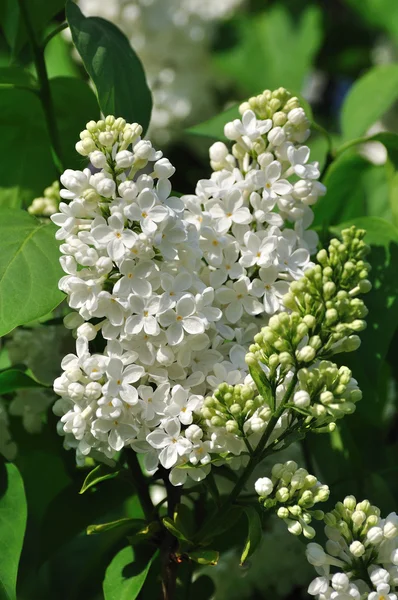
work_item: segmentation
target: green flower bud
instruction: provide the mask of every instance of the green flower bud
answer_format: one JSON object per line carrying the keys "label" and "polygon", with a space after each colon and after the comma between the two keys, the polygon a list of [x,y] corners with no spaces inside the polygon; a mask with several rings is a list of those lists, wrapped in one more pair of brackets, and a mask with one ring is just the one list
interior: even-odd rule
{"label": "green flower bud", "polygon": [[280,507],[277,511],[277,516],[280,518],[285,519],[289,517],[289,512],[288,508],[284,507]]}
{"label": "green flower bud", "polygon": [[282,487],[276,492],[275,496],[278,501],[284,503],[282,502],[287,502],[289,499],[289,492],[288,488],[284,487]]}
{"label": "green flower bud", "polygon": [[299,362],[311,362],[315,359],[316,353],[315,349],[308,345],[304,346],[301,350],[297,350],[296,353],[296,357]]}

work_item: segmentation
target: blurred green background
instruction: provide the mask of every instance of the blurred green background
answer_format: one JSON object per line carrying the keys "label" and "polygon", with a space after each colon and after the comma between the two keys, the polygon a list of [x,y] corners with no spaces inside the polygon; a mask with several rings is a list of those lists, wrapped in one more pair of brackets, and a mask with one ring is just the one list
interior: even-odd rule
{"label": "blurred green background", "polygon": [[[178,169],[172,184],[181,193],[193,193],[197,179],[209,177],[208,150],[228,118],[219,114],[263,89],[284,86],[307,100],[316,123],[330,133],[333,148],[365,134],[381,134],[379,140],[346,149],[328,169],[330,142],[318,128],[309,142],[314,156],[325,168],[324,181],[329,193],[314,207],[316,228],[323,242],[343,223],[352,221],[369,228],[374,288],[367,301],[370,314],[360,350],[348,362],[365,395],[353,417],[347,417],[332,435],[313,436],[286,456],[302,462],[332,489],[330,505],[349,493],[371,500],[387,513],[398,508],[398,423],[397,400],[398,357],[398,175],[398,141],[394,134],[398,133],[398,4],[396,0],[341,0],[267,2],[256,0],[239,5],[229,16],[213,24],[205,59],[207,101],[171,127],[158,143]],[[56,419],[49,408],[41,433],[27,434],[19,416],[9,416],[9,428],[18,448],[16,462],[23,476],[28,500],[28,526],[18,582],[20,600],[100,600],[103,571],[122,540],[118,532],[87,538],[84,533],[87,525],[124,514],[138,514],[137,502],[129,486],[109,481],[94,495],[78,496],[85,473],[75,468],[73,453],[66,453],[56,432]],[[35,103],[27,105],[22,96],[12,99],[20,114],[10,117],[8,87],[1,75],[3,67],[22,65],[33,72],[29,49],[22,43],[16,53],[9,27],[11,0],[2,0],[0,43],[0,207],[28,206],[57,176],[47,156],[45,135]],[[265,531],[263,545],[247,568],[239,569],[234,548],[240,532],[224,542],[226,550],[218,566],[207,570],[215,585],[208,579],[209,592],[218,600],[241,598],[282,600],[306,597],[306,588],[314,573],[305,560],[303,542],[289,535],[281,523],[270,519]],[[58,103],[70,168],[80,168],[80,159],[74,155],[74,143],[86,119],[95,118],[90,90],[74,80],[87,81],[85,73],[72,51],[69,39],[61,33],[53,38],[46,49],[46,62],[50,78],[73,78],[74,82],[58,79]],[[64,21],[63,2],[57,3],[48,32]],[[200,97],[202,78],[185,80]],[[10,173],[10,162],[20,165],[18,182]],[[11,365],[9,354],[1,353],[1,369]],[[48,348],[43,348],[42,363],[46,365]],[[177,62],[171,64],[178,79],[179,67]],[[360,127],[352,120],[353,111],[359,117]],[[39,165],[32,158],[37,152],[42,157]],[[111,11],[114,0],[106,0],[107,10]],[[151,598],[151,589],[144,590],[143,597]],[[366,217],[373,217],[370,228]],[[156,59],[150,66],[156,71]]]}

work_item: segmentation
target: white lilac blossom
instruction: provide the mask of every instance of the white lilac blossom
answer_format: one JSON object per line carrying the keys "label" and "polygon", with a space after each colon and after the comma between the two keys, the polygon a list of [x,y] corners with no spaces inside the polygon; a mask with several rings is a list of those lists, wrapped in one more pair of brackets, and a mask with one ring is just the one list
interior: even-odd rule
{"label": "white lilac blossom", "polygon": [[[66,170],[62,177],[60,212],[52,216],[61,245],[61,264],[65,273],[59,284],[74,312],[67,316],[66,326],[77,331],[76,351],[62,360],[63,373],[53,385],[60,398],[53,409],[60,416],[59,429],[65,437],[65,446],[76,448],[79,461],[93,452],[110,458],[126,446],[144,454],[147,470],[155,471],[159,463],[170,471],[172,483],[182,485],[188,476],[197,481],[208,475],[211,461],[238,466],[247,459],[247,443],[255,447],[272,414],[269,404],[258,392],[245,364],[245,345],[258,330],[253,317],[277,310],[288,284],[310,266],[309,253],[293,230],[281,227],[287,210],[273,211],[280,224],[257,229],[247,222],[254,216],[247,202],[246,181],[273,179],[268,168],[257,161],[249,168],[254,151],[245,152],[246,171],[235,166],[231,181],[243,184],[230,191],[232,216],[223,210],[224,189],[231,172],[221,173],[223,185],[209,179],[217,200],[209,204],[213,217],[191,197],[178,198],[172,195],[170,180],[175,168],[146,140],[141,139],[142,127],[111,116],[102,121],[88,123],[76,146],[78,153],[89,157],[92,167],[79,171]],[[308,122],[295,101],[280,105],[285,111],[284,137],[296,153],[296,140],[308,136]],[[250,116],[229,125],[236,131],[236,153],[250,144],[266,145],[265,141],[256,137],[272,130],[272,123],[254,122]],[[294,157],[295,169],[300,161],[309,178],[317,174],[317,166],[309,163],[307,150]],[[279,90],[270,100],[265,92],[262,110],[280,107],[279,96],[288,94]],[[287,411],[281,415],[270,442],[285,430],[289,421]],[[276,388],[277,403],[281,401],[293,376],[292,372]],[[247,241],[243,249],[237,243],[240,232]],[[292,197],[285,197],[287,204],[303,203]],[[222,398],[228,405],[228,410],[216,404]],[[259,256],[247,257],[258,246]],[[293,184],[278,189],[281,193]],[[247,139],[238,137],[243,130]]]}
{"label": "white lilac blossom", "polygon": [[186,206],[185,219],[197,227],[200,237],[200,247],[207,265],[206,270],[209,283],[216,288],[216,299],[225,313],[227,324],[234,325],[244,317],[247,321],[260,314],[272,315],[282,307],[282,297],[287,293],[289,283],[302,277],[304,270],[310,267],[310,253],[316,249],[317,238],[313,231],[309,237],[306,231],[314,216],[310,207],[326,190],[318,180],[320,175],[318,163],[309,161],[310,151],[303,143],[309,136],[309,122],[297,99],[282,88],[273,92],[267,91],[240,106],[241,118],[225,125],[225,136],[234,142],[231,149],[220,141],[210,147],[210,157],[213,170],[210,179],[200,180],[196,188],[196,194],[183,197]]}
{"label": "white lilac blossom", "polygon": [[123,31],[142,62],[154,101],[149,136],[159,144],[168,143],[182,126],[210,116],[215,104],[215,90],[219,85],[219,80],[214,75],[209,67],[211,45],[217,25],[223,20],[233,15],[243,3],[243,0],[146,0],[114,0],[107,2],[100,0],[79,0],[79,6],[86,16],[100,16],[113,22]]}
{"label": "white lilac blossom", "polygon": [[[215,324],[222,317],[221,310],[213,305],[214,290],[200,279],[201,254],[197,229],[183,218],[184,203],[171,194],[170,178],[175,168],[146,140],[140,140],[141,128],[138,124],[129,125],[122,119],[107,117],[104,121],[88,123],[76,147],[99,172],[66,170],[62,177],[60,212],[51,217],[58,228],[57,237],[61,242],[61,264],[66,274],[60,281],[60,287],[67,295],[69,305],[75,312],[67,316],[65,326],[76,330],[76,353],[67,355],[62,362],[63,374],[54,382],[54,389],[61,397],[53,409],[60,417],[59,429],[65,436],[65,445],[77,448],[78,459],[96,451],[110,457],[127,445],[145,454],[147,467],[155,470],[159,462],[167,469],[189,460],[193,466],[189,473],[195,479],[205,476],[208,453],[203,451],[210,443],[201,430],[194,435],[186,434],[203,402],[203,395],[209,388],[205,378],[212,373],[214,364],[227,357],[217,349],[221,342]],[[187,475],[181,471],[180,479]]]}
{"label": "white lilac blossom", "polygon": [[347,598],[375,600],[397,600],[398,582],[398,516],[392,512],[385,518],[381,518],[379,509],[367,500],[358,503],[354,496],[347,496],[343,502],[338,502],[333,510],[324,516],[326,541],[325,547],[315,543],[308,544],[306,553],[309,563],[315,567],[318,577],[313,580],[308,589],[309,594],[315,596],[320,600]]}

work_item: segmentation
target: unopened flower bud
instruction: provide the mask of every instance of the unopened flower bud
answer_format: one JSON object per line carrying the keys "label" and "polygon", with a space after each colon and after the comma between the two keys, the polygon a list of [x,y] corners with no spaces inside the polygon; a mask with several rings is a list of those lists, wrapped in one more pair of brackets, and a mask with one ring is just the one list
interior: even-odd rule
{"label": "unopened flower bud", "polygon": [[268,477],[262,477],[264,478],[259,478],[255,483],[255,490],[258,495],[263,497],[267,496],[271,494],[273,490],[273,484],[271,480],[272,479],[266,478]]}
{"label": "unopened flower bud", "polygon": [[364,555],[365,551],[365,547],[362,543],[358,541],[355,541],[350,544],[349,549],[352,555],[358,558]]}

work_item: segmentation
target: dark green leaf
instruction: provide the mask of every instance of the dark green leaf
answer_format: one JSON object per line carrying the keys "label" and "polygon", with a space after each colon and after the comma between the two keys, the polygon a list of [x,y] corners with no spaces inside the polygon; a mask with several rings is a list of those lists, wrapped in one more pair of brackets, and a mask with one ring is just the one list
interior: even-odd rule
{"label": "dark green leaf", "polygon": [[65,164],[70,168],[82,169],[85,164],[85,159],[78,154],[75,149],[75,145],[79,139],[79,134],[85,127],[86,123],[90,120],[99,118],[100,114],[98,103],[94,93],[90,87],[83,81],[72,77],[59,77],[52,79],[50,83],[54,101],[54,106],[59,130],[60,138],[62,141],[62,157]]}
{"label": "dark green leaf", "polygon": [[0,395],[6,394],[15,391],[19,389],[30,388],[42,388],[49,387],[37,381],[22,371],[15,369],[9,369],[0,373]]}
{"label": "dark green leaf", "polygon": [[149,124],[152,106],[152,99],[141,63],[123,33],[113,24],[103,19],[96,17],[86,18],[75,3],[68,1],[66,7],[66,15],[71,30],[73,41],[82,59],[83,63],[97,90],[100,107],[104,115],[112,115],[125,118],[129,122],[138,122],[146,130]]}
{"label": "dark green leaf", "polygon": [[[0,126],[1,130],[0,151],[2,158],[0,165],[0,207],[15,208],[30,205],[33,199],[43,195],[43,190],[58,177],[52,158],[47,127],[42,107],[37,95],[27,90],[6,87],[0,88]],[[50,81],[50,85],[56,112],[63,157],[69,168],[82,168],[84,160],[75,150],[75,144],[79,139],[79,134],[88,120],[97,118],[99,114],[98,104],[93,92],[86,83],[75,78],[56,78]]]}
{"label": "dark green leaf", "polygon": [[387,165],[377,166],[370,163],[360,155],[349,153],[344,153],[336,160],[332,164],[328,170],[324,182],[327,188],[326,195],[320,198],[313,208],[315,216],[313,225],[325,228],[329,225],[366,215],[376,214],[380,216],[388,216],[391,211],[389,204],[389,186]]}
{"label": "dark green leaf", "polygon": [[243,565],[248,558],[252,555],[258,546],[262,538],[262,526],[260,517],[258,512],[253,506],[247,506],[243,508],[243,509],[247,517],[248,523],[248,534],[242,554],[240,560],[240,564]]}
{"label": "dark green leaf", "polygon": [[184,536],[188,539],[193,535],[195,527],[194,523],[193,514],[192,510],[185,504],[180,503],[176,505],[174,515],[174,522],[177,529],[182,532]]}
{"label": "dark green leaf", "polygon": [[26,87],[34,89],[38,88],[37,87],[37,81],[32,74],[18,67],[0,67],[0,85],[9,85],[22,87]]}
{"label": "dark green leaf", "polygon": [[0,207],[16,208],[29,205],[35,197],[42,195],[44,189],[57,178],[57,173],[54,167],[50,151],[50,144],[41,105],[37,96],[30,91],[13,88],[2,88],[0,92],[0,125],[2,134],[0,141],[0,153],[2,157],[0,164]]}
{"label": "dark green leaf", "polygon": [[135,600],[140,592],[143,586],[152,562],[157,554],[150,556],[141,550],[137,552],[130,546],[122,549],[113,559],[107,568],[103,585],[104,600]]}
{"label": "dark green leaf", "polygon": [[127,538],[133,546],[140,543],[147,541],[154,537],[159,531],[161,527],[159,521],[153,521],[132,535],[127,536]]}
{"label": "dark green leaf", "polygon": [[375,66],[354,83],[346,97],[342,108],[341,117],[341,124],[343,136],[343,140],[347,141],[364,135],[371,125],[381,118],[384,114],[392,105],[398,97],[398,65],[394,64]]}
{"label": "dark green leaf", "polygon": [[[2,27],[7,41],[12,50],[13,57],[17,57],[20,52],[27,42],[28,38],[26,28],[23,20],[21,16],[19,5],[17,0],[4,0],[5,4],[5,15],[3,18]],[[64,0],[23,0],[29,16],[32,27],[37,40],[40,42],[44,36],[44,29],[55,15],[61,11],[64,5]]]}
{"label": "dark green leaf", "polygon": [[122,527],[126,530],[134,529],[141,530],[145,524],[145,520],[136,519],[125,517],[111,522],[100,524],[89,525],[86,530],[87,535],[99,534],[110,530]]}
{"label": "dark green leaf", "polygon": [[238,506],[232,506],[223,513],[218,519],[216,524],[212,523],[210,528],[203,528],[199,535],[201,543],[210,543],[215,537],[219,536],[234,526],[242,514],[242,507]]}
{"label": "dark green leaf", "polygon": [[[85,532],[88,526],[96,521],[103,522],[105,518],[116,520],[128,516],[139,519],[144,517],[137,497],[133,495],[131,487],[127,482],[116,479],[112,481],[105,482],[93,493],[79,495],[77,486],[72,484],[64,489],[52,500],[45,513],[40,534],[41,548],[41,557],[42,563],[46,560],[60,548],[79,534]],[[111,535],[110,531],[105,535]]]}
{"label": "dark green leaf", "polygon": [[79,494],[82,494],[92,487],[98,485],[100,482],[117,477],[121,471],[110,467],[104,464],[100,464],[93,469],[87,476],[84,481]]}
{"label": "dark green leaf", "polygon": [[176,525],[174,521],[169,517],[164,517],[163,519],[163,523],[166,528],[178,539],[185,542],[190,542],[190,541],[184,534]]}
{"label": "dark green leaf", "polygon": [[55,239],[56,228],[51,224],[43,224],[22,210],[7,209],[2,211],[0,223],[0,337],[16,327],[37,319],[45,315],[61,302],[64,296],[58,289],[58,282],[62,274],[59,259],[58,243]]}
{"label": "dark green leaf", "polygon": [[217,565],[219,558],[219,552],[214,550],[201,549],[194,551],[188,553],[189,558],[195,562],[202,565]]}
{"label": "dark green leaf", "polygon": [[0,465],[0,534],[2,546],[2,555],[0,563],[0,600],[16,600],[16,585],[19,561],[22,549],[27,517],[27,508],[23,482],[20,474],[16,466],[10,463]]}

